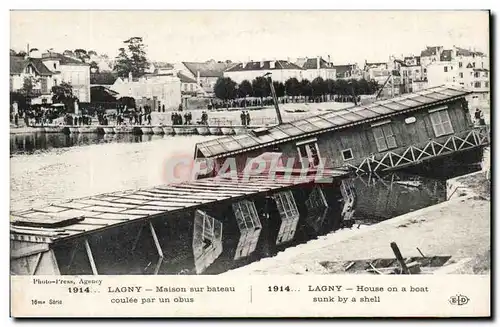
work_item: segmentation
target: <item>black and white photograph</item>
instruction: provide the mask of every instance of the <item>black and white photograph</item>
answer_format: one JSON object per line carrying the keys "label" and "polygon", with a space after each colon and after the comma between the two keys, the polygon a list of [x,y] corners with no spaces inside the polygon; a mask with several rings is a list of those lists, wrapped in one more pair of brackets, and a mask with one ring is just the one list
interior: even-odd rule
{"label": "black and white photograph", "polygon": [[[315,284],[316,275],[351,277],[356,290],[356,279],[408,275],[415,278],[479,275],[489,280],[491,268],[491,182],[490,159],[491,128],[490,11],[464,11],[119,11],[11,10],[10,19],[10,276],[28,276],[31,284],[49,284],[65,278],[78,277],[70,292],[94,292],[78,284],[79,278],[89,278],[89,284],[101,276],[127,276],[150,281],[153,275],[184,276],[217,275],[220,286],[226,277],[243,280],[252,276],[309,276],[307,290],[312,302],[332,302],[335,287]],[[446,300],[457,308],[475,300],[470,294],[446,294]],[[375,289],[367,287],[366,302],[382,302]],[[298,291],[275,283],[269,285],[269,293]],[[105,288],[107,293],[127,292],[126,286]],[[415,283],[411,292],[427,292],[425,284]],[[172,286],[167,292],[190,292]]]}

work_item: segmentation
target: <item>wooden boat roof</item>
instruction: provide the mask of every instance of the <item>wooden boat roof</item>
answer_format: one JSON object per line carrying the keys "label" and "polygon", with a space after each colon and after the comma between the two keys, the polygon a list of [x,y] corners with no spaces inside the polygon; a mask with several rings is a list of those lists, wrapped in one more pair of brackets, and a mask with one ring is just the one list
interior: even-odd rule
{"label": "wooden boat roof", "polygon": [[198,158],[199,151],[206,158],[219,158],[250,151],[276,144],[308,137],[334,130],[342,129],[361,124],[382,119],[407,112],[426,108],[454,100],[471,93],[470,91],[444,86],[439,86],[385,100],[377,101],[367,105],[356,106],[312,116],[308,118],[285,123],[268,128],[260,128],[246,134],[231,136],[227,136],[196,144],[195,153]]}
{"label": "wooden boat roof", "polygon": [[[173,212],[179,212],[224,200],[241,200],[251,195],[284,189],[291,186],[310,183],[314,180],[315,175],[309,175],[302,179],[294,178],[285,179],[279,175],[273,179],[263,176],[254,176],[245,181],[241,178],[237,181],[227,177],[215,177],[144,189],[129,190],[96,195],[67,201],[34,209],[12,212],[10,225],[11,239],[41,243],[52,243],[56,241],[98,231],[103,229],[160,216]],[[347,171],[339,170],[325,170],[322,176],[336,177],[346,175]]]}

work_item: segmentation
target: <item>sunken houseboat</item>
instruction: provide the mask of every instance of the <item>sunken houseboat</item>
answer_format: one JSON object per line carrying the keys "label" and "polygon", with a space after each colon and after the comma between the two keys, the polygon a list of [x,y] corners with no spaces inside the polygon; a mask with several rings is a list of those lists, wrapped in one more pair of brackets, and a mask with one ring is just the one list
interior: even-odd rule
{"label": "sunken houseboat", "polygon": [[485,126],[480,127],[474,126],[465,97],[471,93],[463,89],[440,86],[385,100],[377,101],[367,105],[356,106],[266,128],[260,128],[243,135],[229,136],[199,143],[195,147],[195,158],[208,161],[213,169],[206,176],[215,175],[229,166],[225,162],[230,158],[235,161],[236,168],[240,173],[247,165],[248,159],[257,157],[267,152],[281,152],[287,168],[304,168],[304,164],[310,168],[319,167],[338,169],[345,168],[361,173],[397,169],[463,151],[481,148],[489,143],[489,129]]}

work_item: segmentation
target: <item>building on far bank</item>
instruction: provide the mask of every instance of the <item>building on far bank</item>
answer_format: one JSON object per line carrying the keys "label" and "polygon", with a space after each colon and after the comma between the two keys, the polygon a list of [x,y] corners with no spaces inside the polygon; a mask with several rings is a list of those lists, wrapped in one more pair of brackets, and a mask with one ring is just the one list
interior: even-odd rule
{"label": "building on far bank", "polygon": [[163,112],[171,110],[177,110],[181,102],[181,80],[176,76],[164,74],[147,74],[139,78],[133,78],[131,73],[128,78],[117,78],[115,83],[109,88],[118,93],[117,97],[131,97],[135,99],[138,107],[150,106],[153,112]]}
{"label": "building on far bank", "polygon": [[339,79],[361,79],[364,77],[363,72],[359,67],[357,64],[347,64],[343,65],[333,65],[333,69],[337,70],[336,71],[336,78]]}
{"label": "building on far bank", "polygon": [[49,52],[41,54],[41,60],[47,68],[55,73],[54,82],[56,86],[58,83],[65,82],[71,84],[73,89],[73,95],[77,97],[80,102],[90,102],[90,68],[89,64],[83,62],[54,52]]}
{"label": "building on far bank", "polygon": [[301,73],[302,78],[311,81],[318,77],[325,79],[323,80],[329,79],[336,80],[336,71],[331,62],[329,57],[328,61],[319,56],[315,58],[298,58],[295,62],[295,64],[303,69]]}
{"label": "building on far bank", "polygon": [[204,96],[210,97],[214,94],[213,90],[216,83],[217,79],[224,76],[224,71],[230,67],[234,64],[230,61],[221,62],[221,61],[210,60],[205,62],[183,62],[174,64],[174,70],[176,73],[180,72],[185,76],[195,80],[204,92]]}
{"label": "building on far bank", "polygon": [[387,62],[369,62],[365,61],[363,72],[364,74],[364,78],[369,81],[375,81],[379,83],[377,84],[382,84],[386,81],[390,74],[389,65]]}
{"label": "building on far bank", "polygon": [[289,78],[297,78],[300,82],[303,78],[305,70],[297,65],[287,60],[264,60],[262,61],[254,61],[239,63],[224,71],[224,77],[230,78],[237,83],[240,83],[245,80],[251,81],[268,73],[272,73],[272,80],[285,83]]}
{"label": "building on far bank", "polygon": [[31,100],[31,104],[48,104],[52,103],[51,89],[55,84],[57,80],[55,77],[58,73],[53,72],[46,67],[40,58],[34,58],[18,56],[10,56],[10,92],[18,92],[22,91],[24,85],[25,79],[31,79],[33,87],[33,93],[37,96]]}

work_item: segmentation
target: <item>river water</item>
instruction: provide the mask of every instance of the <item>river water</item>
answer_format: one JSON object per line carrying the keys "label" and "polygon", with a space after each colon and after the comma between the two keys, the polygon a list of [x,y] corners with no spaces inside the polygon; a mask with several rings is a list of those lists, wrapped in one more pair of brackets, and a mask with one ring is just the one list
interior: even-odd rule
{"label": "river water", "polygon": [[[215,138],[211,136],[195,136],[115,135],[111,136],[101,135],[23,134],[10,136],[11,152],[11,211],[41,206],[59,201],[103,193],[129,189],[145,188],[167,183],[165,176],[165,162],[176,156],[192,158],[195,143]],[[424,177],[405,173],[392,173],[383,175],[353,177],[349,181],[356,193],[356,199],[353,218],[356,224],[371,224],[444,201],[446,197],[445,179]],[[333,222],[339,221],[340,209],[329,209],[323,221],[310,223],[300,220],[291,241],[279,247],[267,245],[275,244],[276,240],[259,241],[256,253],[244,260],[235,261],[229,260],[230,254],[224,254],[211,265],[206,273],[218,273],[273,255],[287,247],[294,246],[334,231],[340,227]],[[192,268],[180,263],[163,273],[177,273]],[[190,253],[179,253],[180,257],[189,256]],[[192,251],[189,243],[185,248],[187,252]]]}

